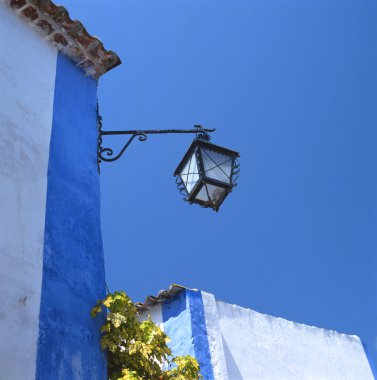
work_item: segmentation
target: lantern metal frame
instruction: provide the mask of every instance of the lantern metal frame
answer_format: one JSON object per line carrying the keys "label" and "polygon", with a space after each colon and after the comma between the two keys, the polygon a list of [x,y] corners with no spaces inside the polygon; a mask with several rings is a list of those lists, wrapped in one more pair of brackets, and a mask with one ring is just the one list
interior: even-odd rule
{"label": "lantern metal frame", "polygon": [[[205,137],[197,137],[192,143],[188,149],[180,163],[177,167],[174,173],[176,180],[177,187],[184,199],[191,204],[194,203],[206,208],[211,208],[217,212],[225,199],[237,184],[240,170],[240,165],[238,161],[239,153],[233,150],[213,144]],[[229,183],[220,181],[207,176],[202,157],[202,153],[200,153],[200,148],[206,148],[209,150],[226,155],[231,157],[228,161],[232,160],[230,176],[221,169],[220,165],[224,164],[225,162],[219,163],[210,169],[211,170],[218,168],[229,178]],[[198,173],[188,173],[188,175],[197,174],[199,178],[191,191],[188,190],[181,176],[181,172],[188,161],[194,154],[198,168]],[[222,195],[217,202],[211,202],[211,197],[208,191],[207,184],[215,186],[224,190]],[[203,188],[205,187],[208,197],[208,201],[201,200],[196,197]]]}

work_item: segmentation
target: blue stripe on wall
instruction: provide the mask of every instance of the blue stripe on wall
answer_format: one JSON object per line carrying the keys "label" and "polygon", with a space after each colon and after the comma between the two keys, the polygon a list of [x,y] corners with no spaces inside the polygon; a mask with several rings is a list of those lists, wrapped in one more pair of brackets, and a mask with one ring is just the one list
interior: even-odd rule
{"label": "blue stripe on wall", "polygon": [[363,347],[367,358],[372,372],[375,380],[376,378],[377,380],[377,369],[373,360],[371,356],[370,355],[369,351],[366,344],[363,341],[362,343]]}
{"label": "blue stripe on wall", "polygon": [[198,361],[201,368],[201,373],[205,380],[214,380],[214,377],[212,365],[207,332],[202,295],[200,291],[195,291],[187,290],[187,296],[190,308],[192,332],[194,342],[195,356]]}
{"label": "blue stripe on wall", "polygon": [[165,332],[171,338],[170,347],[174,356],[187,355],[195,356],[199,363],[201,368],[201,373],[205,380],[212,380],[214,379],[206,327],[203,302],[201,292],[188,290],[181,292],[173,298],[162,304],[162,312]]}
{"label": "blue stripe on wall", "polygon": [[100,318],[92,320],[90,316],[90,310],[97,300],[104,297],[105,293],[103,250],[101,237],[99,180],[96,163],[97,132],[96,113],[96,81],[88,77],[67,58],[58,54],[52,131],[49,161],[42,287],[40,316],[40,329],[37,359],[37,380],[78,379],[104,380],[107,376],[105,355],[100,348],[100,336],[99,327],[104,322]]}

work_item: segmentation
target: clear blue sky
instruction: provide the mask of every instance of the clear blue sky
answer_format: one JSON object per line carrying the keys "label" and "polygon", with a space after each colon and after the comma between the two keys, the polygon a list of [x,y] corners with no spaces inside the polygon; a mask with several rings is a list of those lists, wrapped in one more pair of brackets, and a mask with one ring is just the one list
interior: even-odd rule
{"label": "clear blue sky", "polygon": [[172,173],[191,141],[191,136],[152,136],[144,143],[134,142],[125,156],[116,163],[102,165],[102,217],[107,279],[110,290],[125,289],[136,301],[176,283],[212,292],[219,299],[292,320],[361,336],[377,358],[376,236],[377,230],[377,2],[373,0],[122,0],[109,2],[104,0],[63,0],[73,17],[82,20],[90,32],[100,36],[106,47],[115,50],[124,64],[100,79],[99,96],[105,129],[189,128],[196,123],[217,129],[213,141],[241,152],[241,176],[238,187],[226,201],[218,214],[183,202],[175,186]]}

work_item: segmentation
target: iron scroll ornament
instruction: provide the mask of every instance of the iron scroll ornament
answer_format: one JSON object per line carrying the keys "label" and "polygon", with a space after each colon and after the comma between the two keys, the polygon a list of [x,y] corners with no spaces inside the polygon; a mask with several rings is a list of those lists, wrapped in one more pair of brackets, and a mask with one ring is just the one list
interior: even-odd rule
{"label": "iron scroll ornament", "polygon": [[[98,155],[99,163],[103,161],[108,162],[112,162],[118,160],[123,154],[128,147],[134,139],[134,138],[139,137],[139,141],[146,141],[147,139],[147,134],[143,132],[137,132],[133,134],[132,135],[124,146],[117,155],[113,156],[114,154],[113,149],[109,148],[103,148],[100,144]],[[101,137],[101,141],[102,143],[102,139]]]}

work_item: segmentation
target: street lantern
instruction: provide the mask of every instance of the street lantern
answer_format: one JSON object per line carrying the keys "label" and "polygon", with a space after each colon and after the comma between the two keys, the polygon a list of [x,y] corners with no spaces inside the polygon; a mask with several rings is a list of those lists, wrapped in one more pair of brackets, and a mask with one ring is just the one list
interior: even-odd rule
{"label": "street lantern", "polygon": [[[174,174],[178,188],[188,202],[198,204],[204,207],[218,211],[223,201],[236,185],[236,181],[238,177],[239,167],[237,160],[239,153],[234,151],[211,143],[209,133],[215,132],[215,129],[206,129],[199,125],[195,125],[193,129],[138,130],[102,131],[102,117],[98,114],[98,170],[100,173],[100,162],[112,162],[117,160],[121,157],[132,142],[136,137],[140,141],[146,141],[148,135],[161,134],[196,134],[196,136]],[[131,135],[117,155],[112,148],[107,147],[103,147],[102,142],[103,136]]]}
{"label": "street lantern", "polygon": [[218,211],[223,201],[232,190],[235,185],[238,177],[239,167],[237,160],[239,153],[229,149],[213,144],[209,141],[209,137],[205,134],[200,134],[192,143],[174,173],[178,188],[188,202],[198,204],[204,207],[212,208],[214,211]]}

